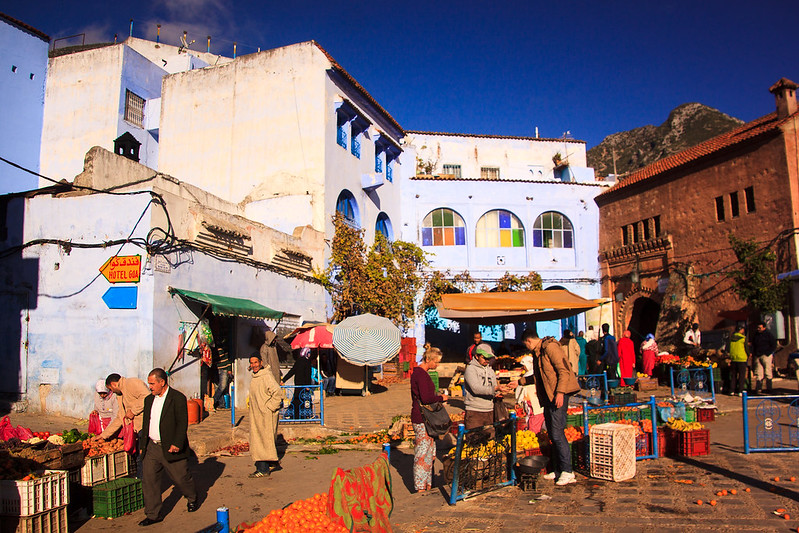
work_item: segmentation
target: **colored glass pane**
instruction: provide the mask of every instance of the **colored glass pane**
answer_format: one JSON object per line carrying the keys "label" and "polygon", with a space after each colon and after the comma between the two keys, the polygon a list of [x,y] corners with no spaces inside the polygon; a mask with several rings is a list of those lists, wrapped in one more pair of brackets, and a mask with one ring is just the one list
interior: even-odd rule
{"label": "colored glass pane", "polygon": [[533,231],[533,246],[536,247],[543,247],[542,237],[543,237],[542,231],[539,229],[537,229]]}
{"label": "colored glass pane", "polygon": [[432,232],[433,232],[432,228],[422,228],[422,242],[423,246],[431,246],[433,245],[432,238]]}
{"label": "colored glass pane", "polygon": [[458,245],[464,245],[466,244],[465,233],[465,228],[461,226],[462,227],[458,227],[454,228],[455,230],[455,244]]}
{"label": "colored glass pane", "polygon": [[519,229],[512,229],[512,247],[523,247],[524,245],[523,230]]}
{"label": "colored glass pane", "polygon": [[455,224],[453,223],[454,213],[450,210],[442,210],[443,214],[443,225],[446,226],[452,226]]}
{"label": "colored glass pane", "polygon": [[455,244],[454,232],[454,228],[450,227],[443,228],[444,244],[446,246],[451,246]]}
{"label": "colored glass pane", "polygon": [[511,228],[511,214],[506,211],[498,211],[499,224],[498,227],[501,228]]}
{"label": "colored glass pane", "polygon": [[435,246],[439,246],[443,245],[443,229],[441,228],[433,228],[433,243]]}
{"label": "colored glass pane", "polygon": [[511,234],[510,230],[503,230],[505,229],[499,231],[500,243],[500,247],[512,247],[512,241]]}
{"label": "colored glass pane", "polygon": [[564,232],[563,235],[563,247],[566,248],[573,248],[572,236],[572,232],[568,231],[570,232]]}
{"label": "colored glass pane", "polygon": [[443,224],[443,210],[435,210],[432,215],[432,225],[435,227],[441,227]]}

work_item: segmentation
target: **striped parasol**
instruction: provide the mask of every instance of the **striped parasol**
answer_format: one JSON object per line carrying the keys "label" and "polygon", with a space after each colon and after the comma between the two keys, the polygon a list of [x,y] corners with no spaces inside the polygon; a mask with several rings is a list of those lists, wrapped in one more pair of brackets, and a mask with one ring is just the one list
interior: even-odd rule
{"label": "striped parasol", "polygon": [[400,330],[388,319],[371,314],[365,314],[347,318],[337,325],[333,332],[333,344],[343,359],[357,366],[373,366],[380,365],[388,361],[398,354],[400,350]]}

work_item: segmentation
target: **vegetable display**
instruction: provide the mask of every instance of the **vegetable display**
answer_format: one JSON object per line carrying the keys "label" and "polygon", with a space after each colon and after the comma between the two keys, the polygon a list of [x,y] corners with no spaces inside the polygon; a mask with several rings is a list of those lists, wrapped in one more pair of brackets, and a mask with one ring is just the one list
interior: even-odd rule
{"label": "vegetable display", "polygon": [[241,533],[265,533],[275,531],[305,533],[347,533],[347,529],[332,522],[327,513],[328,494],[319,493],[305,500],[296,501],[284,509],[273,510],[262,520],[254,524],[241,524],[237,531]]}

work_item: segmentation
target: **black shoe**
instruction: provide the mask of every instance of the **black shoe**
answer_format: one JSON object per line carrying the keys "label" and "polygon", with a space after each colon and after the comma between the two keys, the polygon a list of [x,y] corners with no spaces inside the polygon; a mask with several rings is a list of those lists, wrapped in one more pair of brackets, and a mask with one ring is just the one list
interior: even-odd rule
{"label": "black shoe", "polygon": [[187,511],[190,513],[197,511],[199,507],[198,503],[194,502],[188,502],[187,505]]}
{"label": "black shoe", "polygon": [[162,522],[162,519],[155,519],[145,518],[138,523],[138,525],[144,527],[152,525],[158,523]]}

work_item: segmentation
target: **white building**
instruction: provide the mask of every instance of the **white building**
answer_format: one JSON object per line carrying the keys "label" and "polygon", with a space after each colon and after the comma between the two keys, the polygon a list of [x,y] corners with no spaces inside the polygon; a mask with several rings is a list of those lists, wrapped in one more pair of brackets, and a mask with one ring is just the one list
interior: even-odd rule
{"label": "white building", "polygon": [[[402,190],[403,240],[419,243],[430,254],[433,268],[454,274],[466,271],[477,281],[488,286],[507,272],[518,276],[537,272],[543,277],[543,288],[564,288],[586,298],[600,298],[598,263],[598,210],[592,199],[609,185],[595,180],[593,169],[586,167],[585,142],[565,139],[438,133],[406,131],[406,143],[417,152],[417,174],[404,182]],[[570,322],[538,324],[539,334],[560,336],[562,327],[585,329],[584,318]]]}
{"label": "white building", "polygon": [[399,145],[404,133],[398,123],[316,42],[306,42],[239,57],[223,65],[169,75],[164,79],[160,135],[160,170],[170,174],[190,177],[193,183],[226,200],[242,205],[248,218],[285,231],[306,223],[332,237],[332,214],[339,210],[365,231],[366,244],[372,243],[377,230],[393,238],[400,218],[399,179],[403,173],[412,173],[413,161]]}
{"label": "white building", "polygon": [[[13,227],[2,247],[0,304],[5,329],[20,328],[13,343],[8,336],[0,354],[1,392],[27,400],[31,410],[49,410],[84,418],[92,408],[93,383],[113,372],[143,379],[154,366],[171,370],[170,383],[191,396],[200,394],[200,362],[190,355],[177,359],[181,326],[187,333],[202,315],[212,319],[212,329],[226,332],[230,353],[234,355],[238,406],[244,406],[249,381],[248,356],[260,347],[252,328],[278,327],[278,315],[261,310],[215,312],[214,307],[206,308],[213,298],[237,307],[233,298],[246,299],[283,313],[279,323],[290,330],[302,320],[325,320],[325,291],[309,274],[322,263],[325,247],[323,234],[309,227],[298,227],[289,235],[244,218],[242,208],[195,187],[97,147],[86,154],[87,169],[74,180],[75,187],[65,184],[30,192],[0,197],[9,225],[25,218],[24,228]],[[113,283],[97,271],[110,259],[140,256],[141,280]],[[90,192],[94,190],[113,189],[113,194]]]}
{"label": "white building", "polygon": [[[40,31],[22,22],[0,13],[0,109],[2,124],[0,131],[0,157],[35,172],[39,172],[39,150],[42,132],[45,81],[47,72],[47,57],[50,38]],[[0,163],[0,194],[28,190],[36,187],[39,181],[36,176],[4,163]]]}
{"label": "white building", "polygon": [[[69,179],[83,171],[83,156],[95,145],[125,156],[153,169],[158,169],[158,142],[162,80],[165,75],[228,62],[228,58],[206,53],[201,53],[155,42],[130,37],[117,45],[109,43],[54,49],[49,64],[45,98],[43,131],[41,137],[41,173],[53,179]],[[43,181],[42,186],[50,184]]]}

